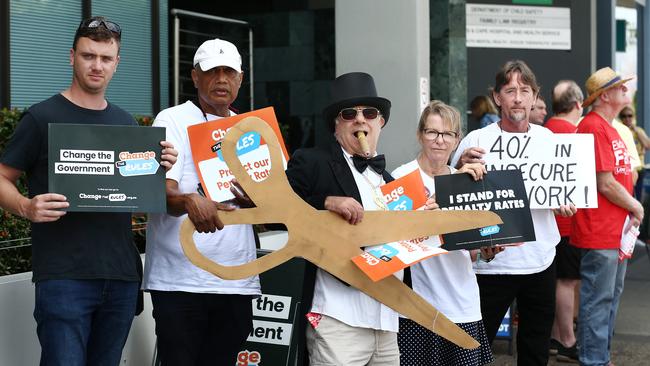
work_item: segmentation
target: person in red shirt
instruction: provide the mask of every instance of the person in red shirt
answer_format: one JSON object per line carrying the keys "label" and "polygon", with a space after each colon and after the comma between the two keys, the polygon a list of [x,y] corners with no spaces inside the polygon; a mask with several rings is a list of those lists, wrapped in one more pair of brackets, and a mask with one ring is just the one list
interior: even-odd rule
{"label": "person in red shirt", "polygon": [[622,233],[632,225],[638,226],[643,218],[644,211],[642,205],[632,195],[632,174],[628,152],[625,144],[612,125],[613,120],[623,107],[632,101],[625,84],[629,79],[624,79],[611,68],[607,67],[598,70],[588,78],[585,85],[589,96],[583,103],[583,108],[593,104],[593,109],[579,124],[577,133],[589,133],[594,134],[595,161],[598,197],[598,208],[582,209],[575,215],[570,238],[570,243],[578,248],[582,248],[580,302],[578,328],[579,357],[581,365],[606,365],[610,363],[610,349],[617,309],[622,291],[627,262],[619,259],[618,253],[621,245]]}
{"label": "person in red shirt", "polygon": [[[551,353],[557,353],[557,359],[561,361],[577,361],[577,343],[573,328],[574,302],[574,292],[580,281],[580,249],[569,245],[569,240],[572,224],[572,218],[556,215],[556,220],[561,239],[560,243],[556,247],[556,255],[555,259],[557,279],[556,286],[556,306],[555,317],[551,334]],[[562,80],[557,83],[552,92],[552,106],[554,114],[543,126],[556,133],[575,133],[577,124],[582,115],[583,110],[582,105],[584,98],[580,88],[573,80]]]}

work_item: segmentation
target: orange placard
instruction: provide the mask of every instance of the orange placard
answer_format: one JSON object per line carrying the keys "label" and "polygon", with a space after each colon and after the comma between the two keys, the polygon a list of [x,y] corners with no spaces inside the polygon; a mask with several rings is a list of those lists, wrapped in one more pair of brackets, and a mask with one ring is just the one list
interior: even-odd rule
{"label": "orange placard", "polygon": [[419,169],[417,169],[412,172],[404,176],[394,180],[380,187],[386,204],[390,210],[413,210],[422,208],[425,204],[427,199],[427,194]]}
{"label": "orange placard", "polygon": [[[440,247],[441,243],[438,236],[431,236],[366,247],[363,253],[352,258],[353,262],[370,278],[374,281],[378,281],[402,269],[432,256],[448,253]],[[427,195],[419,169],[380,187],[385,202],[389,210],[396,211],[406,211],[422,209],[426,203]]]}
{"label": "orange placard", "polygon": [[[282,150],[284,168],[286,169],[288,156],[274,111],[272,107],[265,108],[230,117],[198,124],[188,127],[188,133],[195,166],[197,172],[206,196],[214,201],[223,202],[235,198],[230,191],[231,181],[234,177],[223,158],[221,151],[221,143],[228,130],[242,119],[253,116],[262,119],[271,127],[279,142]],[[237,155],[252,179],[259,182],[267,178],[269,174],[271,166],[269,151],[266,142],[259,133],[252,131],[241,136],[237,143]]]}

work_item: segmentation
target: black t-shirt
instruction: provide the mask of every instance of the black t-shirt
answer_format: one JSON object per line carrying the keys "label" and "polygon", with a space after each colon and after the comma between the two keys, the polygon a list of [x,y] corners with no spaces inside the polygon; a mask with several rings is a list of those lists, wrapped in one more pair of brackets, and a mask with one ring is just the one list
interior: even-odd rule
{"label": "black t-shirt", "polygon": [[[32,257],[33,281],[52,279],[113,279],[131,281],[139,281],[140,258],[132,239],[131,213],[109,213],[69,212],[57,221],[49,223],[32,223]],[[91,110],[80,107],[72,103],[60,94],[56,95],[29,108],[19,123],[0,160],[4,164],[27,173],[29,197],[48,192],[48,123],[58,123],[121,125],[136,125],[135,119],[129,114],[111,103],[103,110]]]}

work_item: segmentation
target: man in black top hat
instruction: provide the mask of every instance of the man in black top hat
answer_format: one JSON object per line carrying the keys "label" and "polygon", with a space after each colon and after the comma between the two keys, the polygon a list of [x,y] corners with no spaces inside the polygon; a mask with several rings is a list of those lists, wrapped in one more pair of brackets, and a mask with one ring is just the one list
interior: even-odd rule
{"label": "man in black top hat", "polygon": [[[295,192],[316,209],[326,209],[336,213],[351,224],[362,222],[364,210],[376,210],[385,209],[379,186],[393,180],[384,169],[384,155],[377,155],[376,148],[381,130],[388,120],[391,104],[389,100],[378,96],[372,76],[365,73],[355,72],[339,76],[332,84],[330,104],[324,109],[324,116],[337,141],[324,149],[317,148],[297,150],[288,164],[287,177]],[[312,305],[308,314],[307,345],[311,365],[399,365],[399,354],[397,342],[398,316],[396,312],[322,270],[317,269]]]}

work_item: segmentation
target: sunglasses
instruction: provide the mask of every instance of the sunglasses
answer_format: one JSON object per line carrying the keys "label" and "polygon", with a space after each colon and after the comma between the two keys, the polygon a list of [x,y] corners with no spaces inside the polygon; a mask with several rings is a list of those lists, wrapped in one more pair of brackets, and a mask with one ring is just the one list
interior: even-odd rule
{"label": "sunglasses", "polygon": [[343,120],[347,121],[351,121],[355,120],[359,112],[361,112],[363,116],[366,120],[373,120],[381,115],[380,111],[376,108],[347,108],[340,110],[339,115]]}
{"label": "sunglasses", "polygon": [[111,32],[115,33],[119,36],[121,36],[121,27],[117,23],[110,21],[102,19],[92,19],[84,21],[80,24],[79,29],[92,29],[100,27],[102,25]]}
{"label": "sunglasses", "polygon": [[620,118],[631,118],[635,117],[631,114],[625,114],[620,116],[622,117]]}

